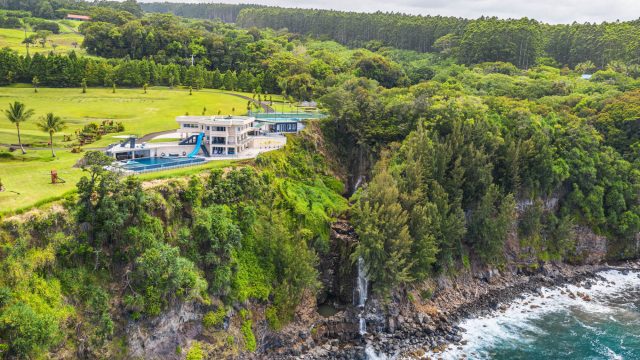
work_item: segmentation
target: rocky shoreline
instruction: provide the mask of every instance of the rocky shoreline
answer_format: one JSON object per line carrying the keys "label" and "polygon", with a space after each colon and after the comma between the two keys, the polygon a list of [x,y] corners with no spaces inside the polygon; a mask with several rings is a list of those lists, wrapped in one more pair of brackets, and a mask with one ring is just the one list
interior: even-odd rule
{"label": "rocky shoreline", "polygon": [[[534,273],[523,273],[514,269],[501,272],[493,270],[473,275],[469,274],[463,275],[454,280],[442,278],[438,282],[438,288],[433,297],[428,302],[407,301],[411,293],[395,294],[394,299],[390,305],[382,306],[377,298],[371,299],[368,304],[367,327],[372,330],[363,337],[357,337],[345,343],[336,339],[329,339],[323,342],[317,341],[304,352],[295,354],[287,354],[281,358],[322,359],[366,359],[376,354],[384,354],[390,358],[405,359],[423,358],[429,352],[436,353],[445,349],[449,346],[459,346],[463,344],[463,329],[458,326],[462,320],[471,317],[488,315],[496,311],[504,311],[510,302],[529,294],[541,293],[541,287],[554,288],[571,284],[582,287],[589,288],[594,281],[604,279],[598,274],[602,271],[614,269],[625,271],[640,271],[640,261],[608,265],[588,265],[574,266],[562,264],[546,264]],[[346,321],[351,315],[347,312],[341,315]],[[590,301],[587,295],[583,300]]]}

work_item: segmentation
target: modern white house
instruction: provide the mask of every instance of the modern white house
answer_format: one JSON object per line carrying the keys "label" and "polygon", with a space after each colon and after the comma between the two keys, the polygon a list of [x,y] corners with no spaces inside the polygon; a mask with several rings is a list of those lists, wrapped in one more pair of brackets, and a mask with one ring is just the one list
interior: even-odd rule
{"label": "modern white house", "polygon": [[259,132],[261,125],[257,124],[254,117],[234,116],[180,116],[175,119],[179,125],[178,133],[183,141],[180,142],[181,145],[194,144],[198,144],[198,137],[203,133],[200,143],[201,149],[205,156],[226,155],[237,155],[252,147],[253,139],[253,135]]}
{"label": "modern white house", "polygon": [[[286,143],[287,138],[281,133],[286,131],[276,129],[271,121],[245,116],[187,116],[177,116],[178,129],[174,132],[160,134],[150,142],[141,142],[134,136],[127,137],[122,141],[108,146],[105,153],[116,161],[108,169],[129,173],[139,173],[193,165],[224,158],[247,159],[254,158],[261,153],[282,148]],[[157,140],[167,136],[167,142],[157,142]],[[294,133],[298,128],[290,130]],[[286,123],[292,122],[289,118]]]}

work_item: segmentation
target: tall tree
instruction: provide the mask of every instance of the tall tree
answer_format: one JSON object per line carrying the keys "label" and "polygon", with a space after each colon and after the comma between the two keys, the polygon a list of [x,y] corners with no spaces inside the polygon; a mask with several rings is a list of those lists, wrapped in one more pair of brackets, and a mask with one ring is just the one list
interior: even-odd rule
{"label": "tall tree", "polygon": [[54,133],[59,132],[66,127],[64,120],[58,116],[57,116],[52,113],[48,113],[47,115],[41,118],[37,125],[42,131],[49,133],[50,141],[50,146],[53,157],[56,157],[53,144],[53,137]]}
{"label": "tall tree", "polygon": [[352,260],[357,261],[359,257],[365,261],[368,278],[382,291],[386,292],[393,287],[411,280],[410,272],[411,264],[407,258],[411,249],[411,238],[407,224],[408,218],[399,201],[399,191],[396,182],[387,169],[385,162],[379,162],[377,173],[358,199],[354,208],[354,216],[356,220],[356,230],[360,241],[354,254]]}
{"label": "tall tree", "polygon": [[27,57],[28,55],[29,57],[29,52],[30,46],[35,44],[36,42],[34,35],[30,35],[32,36],[25,37],[25,38],[22,42],[24,45],[25,43]]}
{"label": "tall tree", "polygon": [[25,151],[21,141],[20,128],[20,123],[24,122],[28,120],[32,117],[34,113],[33,109],[27,109],[24,103],[16,101],[12,104],[9,104],[9,109],[5,109],[5,115],[8,120],[16,126],[18,138],[18,142],[22,152],[22,154],[26,154],[26,151]]}

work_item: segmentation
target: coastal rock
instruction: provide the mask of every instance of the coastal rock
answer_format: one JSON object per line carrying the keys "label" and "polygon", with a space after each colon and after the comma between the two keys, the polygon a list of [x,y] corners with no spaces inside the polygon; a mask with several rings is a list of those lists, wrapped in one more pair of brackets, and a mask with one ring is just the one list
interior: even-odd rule
{"label": "coastal rock", "polygon": [[576,226],[574,229],[576,244],[575,249],[576,253],[580,255],[583,264],[596,264],[605,259],[607,252],[607,244],[608,246],[607,238],[603,236],[595,234],[590,228],[583,226]]}

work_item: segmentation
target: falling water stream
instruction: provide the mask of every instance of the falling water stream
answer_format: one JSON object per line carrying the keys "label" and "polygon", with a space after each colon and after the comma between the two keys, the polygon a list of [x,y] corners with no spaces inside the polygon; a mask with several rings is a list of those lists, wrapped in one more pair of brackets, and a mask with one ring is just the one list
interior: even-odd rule
{"label": "falling water stream", "polygon": [[[366,313],[365,309],[368,292],[368,280],[366,274],[364,258],[359,257],[357,263],[357,282],[354,291],[357,291],[357,296],[354,296],[354,304],[359,310],[358,319],[359,317],[359,334],[363,337],[367,334],[366,325],[366,321],[365,317]],[[384,354],[380,355],[377,354],[369,342],[365,339],[365,356],[367,360],[386,360],[387,358]]]}
{"label": "falling water stream", "polygon": [[356,305],[360,311],[359,312],[359,332],[361,336],[366,335],[366,321],[364,316],[366,300],[367,300],[368,282],[366,275],[364,260],[361,256],[357,262],[357,279],[356,290],[358,294],[357,299],[357,303]]}

